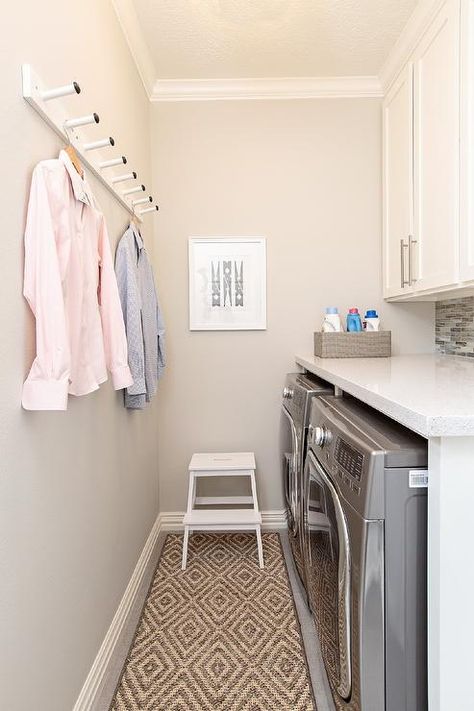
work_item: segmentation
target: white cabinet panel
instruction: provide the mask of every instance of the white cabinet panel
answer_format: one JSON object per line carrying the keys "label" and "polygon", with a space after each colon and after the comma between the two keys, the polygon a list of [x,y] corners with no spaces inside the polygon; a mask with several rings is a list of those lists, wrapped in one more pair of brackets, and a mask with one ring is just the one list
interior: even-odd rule
{"label": "white cabinet panel", "polygon": [[465,0],[461,7],[461,186],[460,209],[461,222],[460,227],[461,232],[460,249],[460,281],[474,281],[474,0]]}
{"label": "white cabinet panel", "polygon": [[409,237],[413,232],[413,67],[410,63],[394,84],[383,103],[383,140],[384,150],[383,155],[384,171],[383,244],[384,296],[389,297],[404,293],[410,289],[408,278],[409,267],[408,258],[408,247]]}
{"label": "white cabinet panel", "polygon": [[414,54],[414,190],[415,242],[411,252],[412,275],[416,282],[416,291],[455,284],[459,278],[459,244],[460,98],[460,69],[459,0],[449,0],[442,8],[424,35]]}

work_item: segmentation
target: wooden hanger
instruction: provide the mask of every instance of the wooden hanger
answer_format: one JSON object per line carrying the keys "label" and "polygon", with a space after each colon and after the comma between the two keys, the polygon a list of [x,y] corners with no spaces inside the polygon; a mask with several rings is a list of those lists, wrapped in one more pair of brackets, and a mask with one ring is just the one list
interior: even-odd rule
{"label": "wooden hanger", "polygon": [[140,223],[138,217],[135,213],[133,213],[130,219],[130,223],[134,225],[139,233],[140,233]]}
{"label": "wooden hanger", "polygon": [[76,150],[72,144],[68,144],[64,149],[71,161],[79,175],[83,178],[84,176],[84,170],[81,163],[78,155],[77,154]]}

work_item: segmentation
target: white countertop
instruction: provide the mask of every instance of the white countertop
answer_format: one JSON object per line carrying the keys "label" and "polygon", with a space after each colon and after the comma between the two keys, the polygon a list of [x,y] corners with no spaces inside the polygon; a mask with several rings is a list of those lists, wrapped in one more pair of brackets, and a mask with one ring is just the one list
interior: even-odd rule
{"label": "white countertop", "polygon": [[425,437],[452,436],[474,436],[474,358],[433,354],[393,356],[388,358],[325,359],[312,356],[296,356],[296,362],[304,368],[364,402]]}

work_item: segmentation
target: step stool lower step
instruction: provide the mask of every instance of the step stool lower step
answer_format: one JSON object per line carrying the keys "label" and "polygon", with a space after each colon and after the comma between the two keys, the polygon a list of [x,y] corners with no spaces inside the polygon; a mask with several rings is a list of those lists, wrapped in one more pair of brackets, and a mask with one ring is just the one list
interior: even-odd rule
{"label": "step stool lower step", "polygon": [[245,525],[255,526],[261,524],[262,520],[261,514],[251,509],[226,509],[216,509],[212,510],[194,510],[184,515],[183,524],[190,527],[203,525],[216,527],[220,526]]}
{"label": "step stool lower step", "polygon": [[189,536],[194,530],[203,531],[246,531],[251,530],[256,532],[257,545],[259,566],[262,570],[264,566],[261,530],[261,522],[262,518],[260,513],[253,510],[247,510],[194,510],[185,514],[183,521],[184,525],[184,533],[182,563],[182,570],[186,570],[188,545]]}

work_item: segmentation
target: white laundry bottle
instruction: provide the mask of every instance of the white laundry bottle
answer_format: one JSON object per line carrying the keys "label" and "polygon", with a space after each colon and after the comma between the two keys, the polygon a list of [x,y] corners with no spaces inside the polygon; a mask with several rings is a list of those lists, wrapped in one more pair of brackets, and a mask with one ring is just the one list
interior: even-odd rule
{"label": "white laundry bottle", "polygon": [[365,324],[365,331],[370,332],[379,331],[380,327],[380,320],[376,310],[367,310],[365,316],[364,320]]}
{"label": "white laundry bottle", "polygon": [[324,319],[321,327],[322,332],[339,332],[343,330],[340,316],[337,307],[326,307]]}

